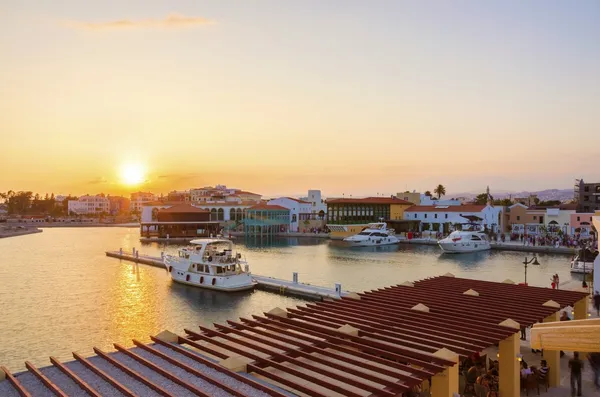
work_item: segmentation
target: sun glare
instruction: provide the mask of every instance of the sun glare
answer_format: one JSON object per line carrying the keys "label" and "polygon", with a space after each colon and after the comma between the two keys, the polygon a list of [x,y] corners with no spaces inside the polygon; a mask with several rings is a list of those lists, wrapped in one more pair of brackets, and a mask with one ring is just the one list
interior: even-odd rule
{"label": "sun glare", "polygon": [[145,171],[142,165],[138,164],[124,164],[121,168],[120,174],[122,183],[129,186],[140,185],[145,179]]}

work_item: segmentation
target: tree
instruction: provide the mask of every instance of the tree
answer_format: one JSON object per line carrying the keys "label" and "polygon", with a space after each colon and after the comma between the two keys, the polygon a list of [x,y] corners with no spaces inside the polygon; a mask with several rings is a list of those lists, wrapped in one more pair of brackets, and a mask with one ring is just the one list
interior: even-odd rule
{"label": "tree", "polygon": [[[474,201],[475,204],[480,205],[486,205],[488,201],[488,194],[486,193],[482,193],[477,195]],[[493,203],[493,197],[490,195],[489,197],[492,201]]]}
{"label": "tree", "polygon": [[434,193],[437,194],[439,200],[440,198],[446,194],[446,191],[444,186],[440,184],[434,189]]}
{"label": "tree", "polygon": [[505,199],[497,199],[493,201],[494,206],[495,205],[504,206],[510,206],[512,205],[512,201],[508,198],[503,198]]}
{"label": "tree", "polygon": [[427,191],[423,194],[425,194],[425,196],[431,197],[432,195],[430,191]]}

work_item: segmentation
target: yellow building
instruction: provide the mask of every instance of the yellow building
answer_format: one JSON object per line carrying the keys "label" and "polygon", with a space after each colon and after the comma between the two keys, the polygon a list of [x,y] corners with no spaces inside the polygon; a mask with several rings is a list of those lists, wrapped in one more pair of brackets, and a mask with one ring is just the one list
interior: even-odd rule
{"label": "yellow building", "polygon": [[404,211],[413,205],[412,203],[395,197],[370,197],[368,198],[351,198],[333,199],[327,201],[327,226],[330,231],[330,237],[333,239],[341,239],[358,233],[370,223],[377,222],[384,222],[394,220],[403,221]]}

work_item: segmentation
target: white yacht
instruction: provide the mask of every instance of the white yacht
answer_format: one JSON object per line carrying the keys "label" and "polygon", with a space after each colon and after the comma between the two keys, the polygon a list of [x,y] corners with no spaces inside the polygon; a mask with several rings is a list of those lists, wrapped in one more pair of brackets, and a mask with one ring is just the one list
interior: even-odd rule
{"label": "white yacht", "polygon": [[383,222],[378,223],[371,223],[358,234],[346,238],[342,241],[349,243],[353,246],[367,247],[368,246],[378,246],[395,244],[399,244],[399,239],[396,237],[393,229],[387,229],[387,224]]}
{"label": "white yacht", "polygon": [[180,249],[177,256],[171,255],[166,255],[163,261],[172,280],[179,283],[210,289],[224,291],[237,291],[253,289],[256,284],[252,277],[246,262],[239,253],[233,254],[233,243],[226,239],[198,239],[190,241],[191,246]]}
{"label": "white yacht", "polygon": [[444,253],[467,253],[488,250],[491,248],[489,239],[486,234],[479,230],[473,230],[454,231],[444,239],[438,241],[438,244]]}
{"label": "white yacht", "polygon": [[583,249],[580,249],[574,257],[571,262],[571,266],[570,273],[592,273],[594,266],[594,261],[598,255],[598,251],[591,250],[587,248]]}

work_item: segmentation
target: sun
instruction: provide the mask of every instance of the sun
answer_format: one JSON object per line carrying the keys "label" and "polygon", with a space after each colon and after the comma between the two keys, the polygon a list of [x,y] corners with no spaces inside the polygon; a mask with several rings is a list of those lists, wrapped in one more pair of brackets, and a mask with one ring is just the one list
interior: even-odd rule
{"label": "sun", "polygon": [[129,186],[133,186],[138,185],[144,182],[145,178],[145,170],[143,166],[139,164],[128,163],[121,166],[120,175],[122,183]]}

